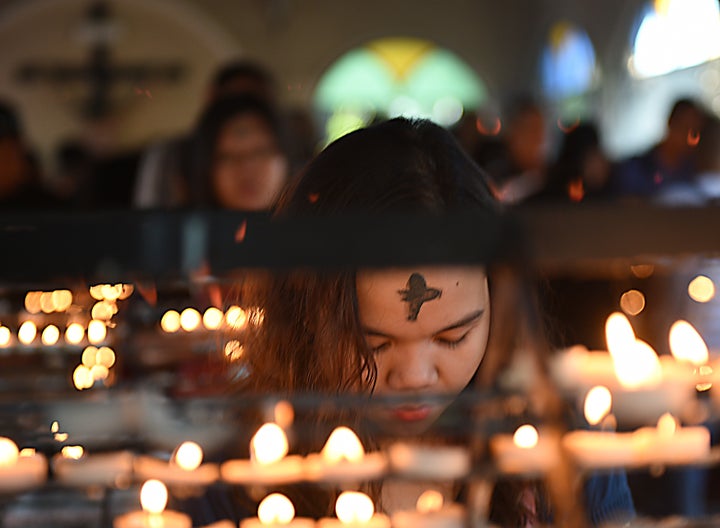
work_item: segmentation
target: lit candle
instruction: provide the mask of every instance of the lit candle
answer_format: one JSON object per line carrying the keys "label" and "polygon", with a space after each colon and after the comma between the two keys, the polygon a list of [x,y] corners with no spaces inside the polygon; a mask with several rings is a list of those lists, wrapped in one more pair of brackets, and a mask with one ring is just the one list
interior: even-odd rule
{"label": "lit candle", "polygon": [[119,516],[114,519],[113,528],[191,528],[192,523],[190,517],[182,513],[170,510],[165,510],[168,498],[167,488],[162,482],[155,480],[149,480],[143,484],[140,495],[140,500],[143,511],[133,511]]}
{"label": "lit candle", "polygon": [[201,316],[197,310],[193,308],[185,308],[180,315],[180,325],[182,329],[188,332],[191,332],[197,329],[201,322]]}
{"label": "lit candle", "polygon": [[379,452],[366,454],[358,437],[351,429],[342,426],[335,429],[329,437],[320,454],[311,454],[306,457],[305,463],[306,475],[311,480],[339,482],[365,481],[379,478],[385,473],[387,466],[387,460],[384,454]]}
{"label": "lit candle", "polygon": [[41,335],[41,340],[43,344],[47,346],[51,346],[56,344],[59,338],[60,334],[59,330],[57,326],[51,324],[51,325],[46,326]]}
{"label": "lit candle", "polygon": [[[632,433],[616,433],[615,431],[581,430],[566,433],[562,439],[562,447],[579,466],[586,468],[605,468],[632,465],[636,459]],[[612,407],[612,397],[608,389],[602,386],[597,386],[590,390],[586,396],[584,406],[584,411],[586,419],[590,425],[597,425],[609,413]]]}
{"label": "lit candle", "polygon": [[435,490],[427,490],[417,499],[416,510],[412,511],[407,510],[399,511],[392,515],[392,528],[463,528],[466,524],[466,517],[464,508],[457,503],[445,504],[442,494]]}
{"label": "lit candle", "polygon": [[584,392],[594,385],[604,385],[610,389],[615,399],[615,414],[620,422],[631,424],[643,424],[656,421],[664,412],[681,413],[694,397],[695,387],[699,380],[693,369],[670,357],[659,358],[653,349],[645,342],[637,339],[628,320],[623,314],[613,313],[606,322],[606,336],[609,352],[590,352],[578,346],[555,356],[551,366],[552,375],[559,387],[569,396]]}
{"label": "lit candle", "polygon": [[26,449],[19,451],[16,444],[10,438],[0,437],[0,493],[13,493],[32,489],[40,486],[46,482],[48,470],[47,461],[43,455],[35,453],[34,449]]}
{"label": "lit candle", "polygon": [[240,528],[278,528],[282,527],[291,528],[314,528],[315,524],[314,520],[307,518],[296,518],[293,503],[285,496],[278,493],[273,493],[264,498],[258,507],[258,514],[257,518],[252,518],[241,521]]}
{"label": "lit candle", "polygon": [[386,515],[375,513],[374,505],[371,499],[366,494],[359,492],[347,491],[340,494],[336,502],[335,511],[338,518],[323,518],[318,521],[317,528],[390,528],[390,519]]}
{"label": "lit candle", "polygon": [[659,419],[656,427],[642,427],[633,433],[637,451],[639,463],[656,464],[687,464],[706,460],[710,452],[710,434],[707,428],[700,426],[680,427],[673,416],[666,413]]}
{"label": "lit candle", "polygon": [[284,431],[276,423],[265,423],[252,438],[250,447],[251,455],[250,460],[229,460],[223,463],[220,469],[222,478],[227,482],[237,484],[259,484],[286,483],[299,481],[304,477],[302,456],[286,456],[289,448],[287,438]]}
{"label": "lit candle", "polygon": [[202,318],[203,326],[208,330],[217,330],[221,325],[223,321],[224,315],[222,311],[217,308],[213,307],[209,307],[204,313]]}
{"label": "lit candle", "polygon": [[707,364],[709,358],[709,354],[707,346],[704,340],[692,325],[686,321],[682,320],[677,320],[671,327],[669,334],[669,343],[672,355],[679,361],[685,361],[695,366]]}
{"label": "lit candle", "polygon": [[67,326],[65,333],[65,340],[70,344],[77,344],[81,343],[84,338],[85,333],[85,329],[82,324],[78,323],[72,323]]}
{"label": "lit candle", "polygon": [[37,334],[37,328],[35,324],[31,321],[25,321],[20,325],[18,332],[18,339],[22,344],[26,345],[30,345],[34,340]]}
{"label": "lit candle", "polygon": [[407,477],[416,478],[439,479],[456,479],[464,477],[471,471],[471,458],[468,450],[461,446],[448,446],[412,445],[401,441],[390,446],[388,453],[391,468],[393,473]]}
{"label": "lit candle", "polygon": [[541,435],[533,425],[526,424],[519,427],[513,435],[503,434],[493,436],[490,441],[490,448],[500,470],[505,473],[512,474],[527,474],[540,473],[548,471],[558,464],[559,441],[555,434],[544,430]]}
{"label": "lit candle", "polygon": [[202,464],[203,455],[202,448],[194,442],[183,442],[176,450],[170,462],[147,456],[140,456],[135,459],[135,473],[142,479],[156,479],[161,480],[171,485],[189,485],[206,486],[216,481],[219,477],[219,470],[217,464]]}
{"label": "lit candle", "polygon": [[130,482],[133,469],[133,454],[127,451],[111,453],[88,454],[83,452],[76,454],[64,448],[62,453],[55,456],[52,462],[54,473],[58,481],[66,485],[79,487],[98,486],[113,487]]}

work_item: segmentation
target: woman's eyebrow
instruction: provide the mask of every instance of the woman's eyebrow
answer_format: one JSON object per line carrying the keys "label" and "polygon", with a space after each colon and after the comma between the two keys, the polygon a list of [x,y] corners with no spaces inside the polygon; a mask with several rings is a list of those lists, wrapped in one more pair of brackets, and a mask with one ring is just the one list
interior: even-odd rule
{"label": "woman's eyebrow", "polygon": [[[483,315],[485,311],[484,309],[480,309],[462,318],[462,319],[446,327],[435,332],[437,334],[463,327],[473,323]],[[392,337],[388,334],[369,327],[363,327],[362,332],[368,336],[385,337]]]}
{"label": "woman's eyebrow", "polygon": [[478,319],[484,314],[485,310],[484,309],[480,309],[466,316],[460,320],[442,329],[437,331],[436,333],[441,333],[453,330],[462,327],[466,326],[474,322]]}

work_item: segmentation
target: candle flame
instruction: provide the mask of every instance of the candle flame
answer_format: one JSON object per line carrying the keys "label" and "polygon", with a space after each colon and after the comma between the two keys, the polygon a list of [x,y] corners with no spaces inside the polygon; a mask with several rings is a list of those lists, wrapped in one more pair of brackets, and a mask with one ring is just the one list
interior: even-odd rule
{"label": "candle flame", "polygon": [[215,330],[219,328],[222,322],[224,315],[222,311],[217,308],[213,306],[208,308],[204,313],[202,319],[204,327],[208,330]]}
{"label": "candle flame", "polygon": [[667,438],[671,437],[675,434],[677,427],[677,423],[675,418],[669,413],[664,413],[659,419],[657,425],[658,434],[663,438]]}
{"label": "candle flame", "polygon": [[614,359],[616,355],[623,354],[636,340],[634,332],[630,323],[625,315],[619,312],[614,312],[608,317],[605,327],[606,342],[610,353]]}
{"label": "candle flame", "polygon": [[272,464],[282,459],[288,452],[289,448],[287,438],[283,429],[274,423],[266,423],[256,432],[251,441],[251,459],[262,465]]}
{"label": "candle flame", "polygon": [[360,492],[346,491],[339,495],[336,504],[335,509],[337,517],[343,524],[366,523],[372,519],[374,512],[374,505],[371,499],[365,494]]}
{"label": "candle flame", "polygon": [[66,311],[72,304],[73,299],[72,292],[68,290],[56,290],[51,293],[52,298],[52,302],[56,311],[61,312]]}
{"label": "candle flame", "polygon": [[172,333],[177,332],[180,328],[180,315],[177,311],[173,310],[169,310],[164,313],[161,319],[160,325],[163,331],[167,333]]}
{"label": "candle flame", "polygon": [[168,492],[166,487],[161,481],[152,479],[145,482],[141,488],[140,497],[141,506],[145,512],[152,514],[161,514],[164,510],[167,504],[168,498]]}
{"label": "candle flame", "polygon": [[610,411],[612,404],[612,396],[608,388],[604,386],[595,386],[587,393],[584,404],[584,414],[587,421],[590,425],[598,425]]}
{"label": "candle flame", "polygon": [[61,451],[62,456],[65,458],[77,460],[83,457],[84,453],[84,448],[78,445],[76,446],[64,446]]}
{"label": "candle flame", "polygon": [[57,326],[51,324],[46,327],[43,331],[41,336],[41,340],[44,345],[50,346],[56,344],[59,338],[60,334],[59,330]]}
{"label": "candle flame", "polygon": [[92,387],[94,383],[94,379],[90,369],[90,368],[82,364],[76,367],[73,373],[73,383],[76,389],[79,390],[88,389]]}
{"label": "candle flame", "polygon": [[123,292],[123,285],[121,284],[109,285],[111,284],[100,285],[100,293],[104,299],[110,301],[114,301],[118,299]]}
{"label": "candle flame", "polygon": [[16,462],[19,455],[18,448],[14,441],[6,437],[0,437],[0,467],[6,467],[13,466]]}
{"label": "candle flame", "polygon": [[672,324],[669,335],[669,342],[672,355],[679,361],[687,361],[697,366],[707,363],[709,358],[709,353],[706,343],[694,327],[688,322],[683,320],[679,320]]}
{"label": "candle flame", "polygon": [[104,322],[99,320],[94,319],[89,322],[87,331],[88,339],[89,343],[100,343],[106,338],[107,334],[107,327]]}
{"label": "candle flame", "polygon": [[35,324],[31,321],[23,322],[18,331],[18,338],[21,343],[28,345],[34,340],[37,334],[37,328]]}
{"label": "candle flame", "polygon": [[20,450],[19,456],[25,458],[27,458],[32,457],[36,455],[36,449],[34,448],[22,448],[24,449]]}
{"label": "candle flame", "polygon": [[174,456],[175,462],[180,468],[186,471],[192,471],[199,467],[203,459],[203,450],[196,442],[186,441],[181,444],[177,449]]}
{"label": "candle flame", "polygon": [[337,463],[342,460],[346,460],[350,462],[357,462],[361,461],[365,453],[362,445],[356,434],[349,427],[340,426],[335,429],[329,437],[322,451],[322,455],[325,460],[331,463]]}
{"label": "candle flame", "polygon": [[258,507],[258,517],[262,525],[289,524],[293,519],[295,515],[295,510],[293,504],[286,496],[279,493],[272,493],[263,499]]}
{"label": "candle flame", "polygon": [[65,333],[65,338],[68,343],[73,344],[79,344],[83,340],[85,333],[85,328],[79,323],[72,323],[67,326]]}
{"label": "candle flame", "polygon": [[444,502],[443,495],[439,492],[435,490],[427,490],[421,494],[417,501],[416,506],[417,511],[422,514],[426,514],[440,511],[442,509]]}
{"label": "candle flame", "polygon": [[615,373],[620,384],[624,387],[630,389],[635,389],[644,386],[655,386],[661,381],[662,373],[660,362],[657,354],[649,344],[641,340],[637,340],[622,354],[616,354],[613,358]]}
{"label": "candle flame", "polygon": [[0,347],[4,347],[8,345],[9,345],[11,338],[11,332],[9,328],[0,325]]}
{"label": "candle flame", "polygon": [[228,326],[234,329],[239,330],[243,329],[247,324],[248,320],[248,316],[246,311],[242,308],[238,306],[231,306],[225,314],[225,320]]}
{"label": "candle flame", "polygon": [[103,365],[109,369],[115,364],[116,359],[114,351],[110,347],[104,346],[98,349],[95,355],[95,363],[99,365]]}
{"label": "candle flame", "polygon": [[188,332],[191,332],[197,329],[201,322],[201,316],[199,312],[194,308],[185,308],[180,315],[180,325],[182,329]]}
{"label": "candle flame", "polygon": [[515,432],[513,436],[513,443],[518,447],[524,449],[531,449],[537,445],[539,438],[536,428],[528,424],[526,424],[519,427]]}

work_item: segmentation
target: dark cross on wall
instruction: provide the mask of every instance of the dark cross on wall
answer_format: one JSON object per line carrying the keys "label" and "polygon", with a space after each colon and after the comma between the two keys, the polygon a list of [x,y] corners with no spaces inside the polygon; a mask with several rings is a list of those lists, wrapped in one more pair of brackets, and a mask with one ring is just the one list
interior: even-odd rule
{"label": "dark cross on wall", "polygon": [[157,63],[113,64],[111,49],[110,45],[114,39],[116,28],[110,9],[106,2],[101,1],[90,4],[86,14],[84,30],[92,44],[87,62],[83,64],[43,63],[28,63],[20,66],[16,72],[18,80],[23,83],[32,83],[40,81],[57,84],[65,84],[82,82],[89,84],[89,96],[82,106],[83,116],[92,120],[108,116],[113,110],[112,89],[115,83],[125,82],[140,85],[151,81],[176,82],[181,79],[184,73],[184,66],[179,63]]}

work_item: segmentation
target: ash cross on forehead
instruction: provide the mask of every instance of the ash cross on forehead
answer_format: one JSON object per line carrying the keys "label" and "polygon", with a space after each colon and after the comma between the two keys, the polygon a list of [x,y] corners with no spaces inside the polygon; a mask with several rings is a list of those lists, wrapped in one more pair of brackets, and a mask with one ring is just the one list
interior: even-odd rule
{"label": "ash cross on forehead", "polygon": [[434,288],[428,288],[425,278],[420,273],[412,273],[409,278],[405,290],[397,290],[403,301],[408,303],[408,315],[407,319],[410,321],[416,321],[421,307],[423,303],[427,302],[440,297],[442,293],[440,289]]}

